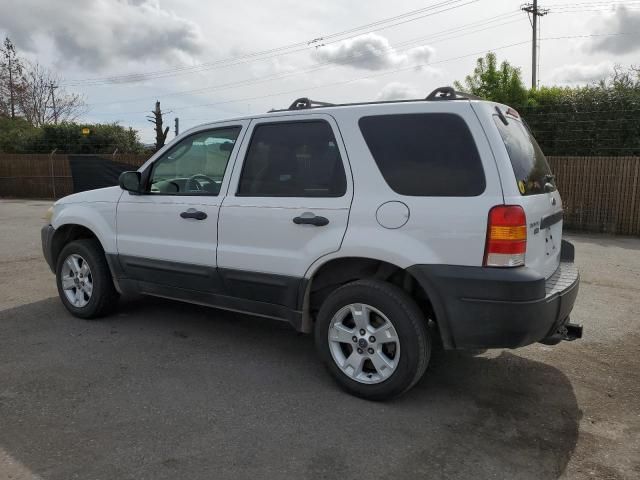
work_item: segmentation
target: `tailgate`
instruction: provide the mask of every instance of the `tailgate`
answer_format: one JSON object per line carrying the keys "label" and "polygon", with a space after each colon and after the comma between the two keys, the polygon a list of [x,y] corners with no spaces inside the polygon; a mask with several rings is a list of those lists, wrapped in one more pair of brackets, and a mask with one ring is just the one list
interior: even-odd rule
{"label": "tailgate", "polygon": [[559,265],[562,236],[562,202],[547,160],[529,129],[514,110],[509,108],[503,113],[499,106],[495,108],[499,115],[493,115],[493,119],[503,141],[515,178],[504,178],[503,181],[511,184],[502,187],[506,191],[514,191],[515,195],[505,194],[505,203],[521,205],[525,211],[527,224],[527,245],[524,265],[535,270],[546,278],[550,277]]}
{"label": "tailgate", "polygon": [[525,210],[527,221],[527,246],[525,258],[525,265],[535,270],[546,278],[550,277],[559,266],[562,235],[562,205],[560,197],[557,191],[547,193],[522,197],[519,202]]}

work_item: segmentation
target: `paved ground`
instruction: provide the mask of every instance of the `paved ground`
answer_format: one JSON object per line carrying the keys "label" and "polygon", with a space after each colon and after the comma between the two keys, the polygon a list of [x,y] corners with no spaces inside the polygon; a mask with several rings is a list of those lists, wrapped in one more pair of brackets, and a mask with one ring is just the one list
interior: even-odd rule
{"label": "paved ground", "polygon": [[118,314],[102,321],[88,322],[70,317],[55,296],[54,280],[40,253],[39,230],[48,202],[0,200],[0,479],[175,479],[278,478],[299,479],[492,478],[501,479],[596,478],[601,479],[640,478],[640,239],[572,235],[583,280],[573,320],[584,324],[586,339],[553,347],[536,345],[513,351],[491,351],[483,354],[438,352],[423,380],[405,396],[390,403],[372,403],[351,397],[338,390],[317,360],[310,337],[297,335],[284,324],[156,299],[123,301]]}

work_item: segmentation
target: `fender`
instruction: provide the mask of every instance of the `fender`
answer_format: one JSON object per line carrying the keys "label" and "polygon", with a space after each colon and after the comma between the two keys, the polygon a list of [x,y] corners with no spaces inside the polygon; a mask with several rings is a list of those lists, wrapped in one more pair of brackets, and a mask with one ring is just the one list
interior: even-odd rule
{"label": "fender", "polygon": [[117,252],[116,245],[116,209],[117,203],[105,202],[95,202],[91,203],[80,203],[62,204],[56,206],[52,220],[52,225],[56,230],[65,225],[80,225],[92,231],[96,235],[106,254],[114,254]]}

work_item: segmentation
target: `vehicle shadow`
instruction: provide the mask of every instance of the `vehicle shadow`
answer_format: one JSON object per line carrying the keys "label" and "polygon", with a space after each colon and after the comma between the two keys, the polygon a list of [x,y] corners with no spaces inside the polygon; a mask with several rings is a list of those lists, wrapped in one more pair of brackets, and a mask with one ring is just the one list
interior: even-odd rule
{"label": "vehicle shadow", "polygon": [[377,404],[353,397],[339,390],[316,358],[312,337],[298,334],[283,323],[155,299],[125,301],[115,316],[91,323],[70,317],[57,299],[51,299],[0,312],[0,449],[33,474],[47,479],[88,478],[319,478],[556,478],[561,475],[576,444],[580,414],[571,383],[557,368],[519,356],[518,351],[482,354],[437,351],[423,380],[401,399]]}

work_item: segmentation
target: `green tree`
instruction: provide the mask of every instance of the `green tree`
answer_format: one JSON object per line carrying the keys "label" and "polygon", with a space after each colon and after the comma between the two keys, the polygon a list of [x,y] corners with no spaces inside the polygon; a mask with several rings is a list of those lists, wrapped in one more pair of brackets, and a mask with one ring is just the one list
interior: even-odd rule
{"label": "green tree", "polygon": [[514,106],[525,105],[528,97],[528,92],[523,83],[520,69],[511,65],[507,61],[503,61],[499,66],[495,53],[490,52],[483,58],[478,58],[473,73],[465,77],[464,84],[457,81],[454,84],[456,89],[462,91],[481,97],[485,99]]}

